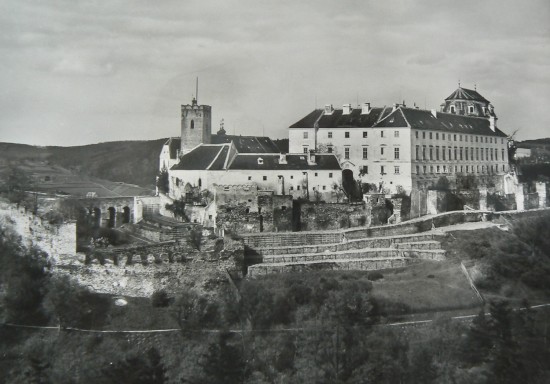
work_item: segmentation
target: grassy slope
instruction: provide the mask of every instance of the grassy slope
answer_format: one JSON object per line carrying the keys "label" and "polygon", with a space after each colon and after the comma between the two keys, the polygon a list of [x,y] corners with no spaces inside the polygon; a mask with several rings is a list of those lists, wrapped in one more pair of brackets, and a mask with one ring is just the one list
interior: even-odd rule
{"label": "grassy slope", "polygon": [[12,162],[16,164],[24,160],[47,161],[54,165],[58,165],[78,173],[103,179],[122,182],[144,186],[152,186],[158,171],[160,150],[166,139],[158,139],[149,141],[123,141],[102,143],[82,146],[68,147],[38,147],[20,144],[0,143],[0,163]]}

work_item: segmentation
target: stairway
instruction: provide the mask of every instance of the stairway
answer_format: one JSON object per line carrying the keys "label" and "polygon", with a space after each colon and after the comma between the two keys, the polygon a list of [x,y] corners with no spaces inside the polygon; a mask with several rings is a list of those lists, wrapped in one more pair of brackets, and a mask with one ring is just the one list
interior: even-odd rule
{"label": "stairway", "polygon": [[434,232],[429,232],[411,235],[401,235],[373,238],[360,238],[338,243],[310,245],[270,246],[252,249],[247,247],[246,254],[246,259],[249,264],[248,271],[248,277],[256,277],[270,273],[325,269],[332,270],[372,270],[402,267],[423,260],[429,260],[440,261],[445,259],[445,250],[441,249],[441,245],[437,238],[442,234]]}

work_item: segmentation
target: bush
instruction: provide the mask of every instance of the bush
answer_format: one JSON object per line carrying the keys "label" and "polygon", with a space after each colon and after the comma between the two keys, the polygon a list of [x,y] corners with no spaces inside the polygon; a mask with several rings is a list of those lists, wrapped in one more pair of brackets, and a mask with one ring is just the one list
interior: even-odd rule
{"label": "bush", "polygon": [[165,290],[155,290],[151,296],[151,302],[152,306],[156,308],[161,307],[168,307],[170,304],[170,299],[168,295]]}
{"label": "bush", "polygon": [[368,272],[367,279],[371,281],[376,281],[381,279],[384,277],[382,273],[378,271],[374,271],[369,273]]}

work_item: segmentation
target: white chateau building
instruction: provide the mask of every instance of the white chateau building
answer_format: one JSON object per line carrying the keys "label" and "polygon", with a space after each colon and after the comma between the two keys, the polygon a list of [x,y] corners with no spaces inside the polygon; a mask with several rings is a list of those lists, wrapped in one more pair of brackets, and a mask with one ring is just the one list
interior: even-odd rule
{"label": "white chateau building", "polygon": [[281,154],[274,142],[269,137],[241,136],[226,135],[222,125],[216,135],[211,133],[211,106],[199,105],[194,98],[191,105],[181,105],[181,137],[168,139],[161,150],[160,159],[160,170],[167,169],[169,177],[169,197],[175,199],[184,198],[195,191],[215,191],[217,186],[227,186],[244,185],[255,186],[260,190],[273,191],[275,195],[291,195],[295,198],[316,198],[330,201],[335,198],[333,190],[334,185],[341,185],[341,167],[335,155],[327,153],[319,154],[313,152]]}
{"label": "white chateau building", "polygon": [[407,107],[403,104],[396,104],[391,107],[372,108],[369,102],[355,109],[349,104],[343,105],[342,109],[335,109],[329,104],[323,109],[316,109],[289,127],[289,151],[307,153],[311,151],[335,154],[345,172],[351,172],[364,183],[371,183],[381,190],[395,192],[402,188],[406,191],[431,186],[443,175],[453,183],[458,176],[474,175],[481,183],[500,183],[509,170],[507,135],[497,128],[497,119],[492,104],[476,91],[459,87],[442,103],[440,112]]}

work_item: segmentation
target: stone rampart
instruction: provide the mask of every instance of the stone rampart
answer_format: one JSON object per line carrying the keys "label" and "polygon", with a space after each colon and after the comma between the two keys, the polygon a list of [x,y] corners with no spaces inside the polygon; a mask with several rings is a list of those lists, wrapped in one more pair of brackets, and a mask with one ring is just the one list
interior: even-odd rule
{"label": "stone rampart", "polygon": [[370,224],[369,215],[370,212],[364,203],[324,203],[302,202],[300,208],[300,223],[302,231],[338,229],[363,226]]}

